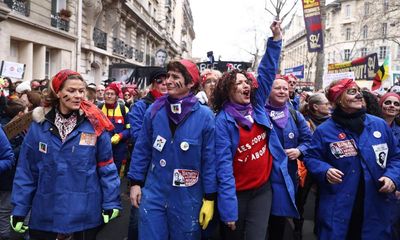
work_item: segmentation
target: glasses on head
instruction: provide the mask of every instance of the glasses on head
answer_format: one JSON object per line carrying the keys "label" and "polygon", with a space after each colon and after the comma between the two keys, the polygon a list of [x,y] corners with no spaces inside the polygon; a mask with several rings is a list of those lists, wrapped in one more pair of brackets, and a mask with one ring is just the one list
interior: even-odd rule
{"label": "glasses on head", "polygon": [[361,93],[361,90],[358,88],[350,88],[352,89],[347,89],[346,93],[349,95],[356,95],[357,93]]}
{"label": "glasses on head", "polygon": [[392,104],[397,107],[399,107],[400,106],[400,102],[396,101],[387,100],[382,104],[387,105],[392,105]]}

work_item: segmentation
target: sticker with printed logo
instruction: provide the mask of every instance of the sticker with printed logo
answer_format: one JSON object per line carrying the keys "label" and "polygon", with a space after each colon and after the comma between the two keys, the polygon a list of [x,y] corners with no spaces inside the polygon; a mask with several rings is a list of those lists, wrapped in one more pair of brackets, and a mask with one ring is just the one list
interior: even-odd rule
{"label": "sticker with printed logo", "polygon": [[88,133],[81,133],[81,135],[79,145],[86,146],[95,146],[97,139],[97,138],[96,134]]}
{"label": "sticker with printed logo", "polygon": [[173,181],[172,185],[178,187],[189,187],[195,185],[198,181],[199,176],[199,172],[195,170],[181,169],[174,169],[173,176]]}
{"label": "sticker with printed logo", "polygon": [[159,135],[158,135],[153,145],[154,148],[160,152],[161,152],[166,142],[166,139]]}
{"label": "sticker with printed logo", "polygon": [[330,143],[330,148],[331,152],[335,157],[337,159],[348,157],[357,156],[357,151],[355,147],[355,143],[353,139],[349,140],[348,140]]}
{"label": "sticker with printed logo", "polygon": [[175,103],[177,104],[172,104],[170,105],[171,109],[171,112],[177,114],[181,114],[181,103]]}
{"label": "sticker with printed logo", "polygon": [[386,143],[381,143],[383,144],[372,145],[375,155],[377,164],[382,168],[386,168],[387,159],[388,151],[388,147]]}
{"label": "sticker with printed logo", "polygon": [[44,142],[39,142],[39,151],[46,154],[47,152],[47,144],[43,143]]}

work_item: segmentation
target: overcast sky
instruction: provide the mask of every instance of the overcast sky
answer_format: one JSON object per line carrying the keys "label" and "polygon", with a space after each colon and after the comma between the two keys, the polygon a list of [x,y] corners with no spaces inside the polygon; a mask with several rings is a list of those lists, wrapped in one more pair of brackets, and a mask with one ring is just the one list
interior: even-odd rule
{"label": "overcast sky", "polygon": [[[262,50],[265,39],[272,35],[269,27],[273,20],[273,16],[265,10],[265,0],[190,0],[191,8],[194,20],[194,28],[196,35],[193,45],[193,57],[205,59],[207,51],[213,51],[216,61],[221,55],[221,60],[228,61],[249,61],[253,58],[248,52],[254,53],[256,48],[255,37],[257,40],[257,46]],[[298,12],[302,14],[301,4],[300,0],[297,5]],[[287,2],[294,2],[294,0],[290,0]],[[327,0],[328,3],[333,0]]]}

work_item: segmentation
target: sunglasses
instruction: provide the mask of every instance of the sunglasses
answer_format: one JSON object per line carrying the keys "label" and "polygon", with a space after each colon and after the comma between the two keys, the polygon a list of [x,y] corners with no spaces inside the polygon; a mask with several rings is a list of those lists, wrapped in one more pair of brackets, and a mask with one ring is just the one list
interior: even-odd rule
{"label": "sunglasses", "polygon": [[400,106],[400,102],[388,100],[387,100],[382,104],[387,105],[392,105],[392,104],[397,107],[399,107]]}

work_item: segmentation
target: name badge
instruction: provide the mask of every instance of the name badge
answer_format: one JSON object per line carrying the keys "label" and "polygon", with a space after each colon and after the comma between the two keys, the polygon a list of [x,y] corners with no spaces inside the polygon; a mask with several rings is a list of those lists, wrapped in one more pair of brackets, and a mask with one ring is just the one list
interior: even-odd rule
{"label": "name badge", "polygon": [[336,159],[340,159],[340,158],[357,156],[357,150],[355,147],[355,143],[353,139],[349,140],[347,140],[336,142],[330,143],[330,148],[331,152],[335,157]]}
{"label": "name badge", "polygon": [[39,151],[46,154],[47,152],[47,144],[43,143],[44,142],[39,142]]}
{"label": "name badge", "polygon": [[386,168],[387,160],[388,151],[388,147],[386,143],[381,143],[383,144],[372,145],[375,155],[377,164],[382,168]]}
{"label": "name badge", "polygon": [[81,133],[81,135],[79,145],[86,146],[94,146],[96,145],[97,137],[95,134],[87,133]]}

